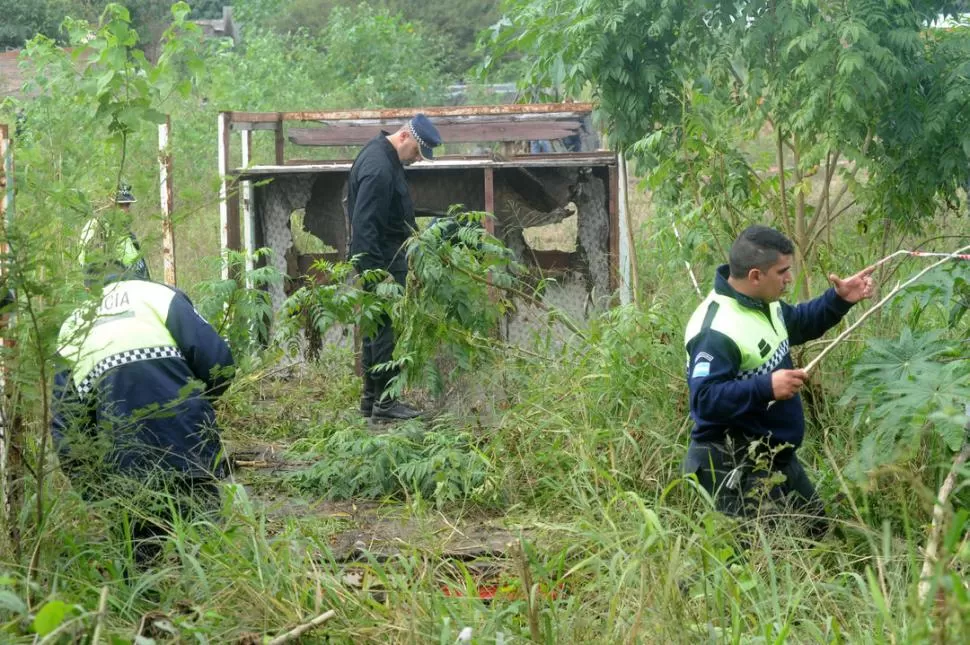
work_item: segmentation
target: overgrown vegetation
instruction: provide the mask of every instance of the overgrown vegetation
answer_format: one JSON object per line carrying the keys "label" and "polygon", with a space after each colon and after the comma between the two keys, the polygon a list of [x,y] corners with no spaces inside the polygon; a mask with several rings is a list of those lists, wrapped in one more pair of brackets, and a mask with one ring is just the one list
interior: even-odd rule
{"label": "overgrown vegetation", "polygon": [[[189,7],[176,4],[158,59],[144,57],[132,12],[109,6],[89,41],[81,22],[59,35],[78,47],[69,55],[44,36],[31,41],[24,59],[31,99],[5,103],[0,121],[14,123],[18,108],[16,213],[4,227],[4,286],[17,292],[5,361],[4,431],[23,431],[7,463],[23,462],[22,479],[4,484],[15,513],[5,516],[0,572],[0,640],[7,642],[259,642],[334,608],[338,615],[309,638],[339,642],[454,642],[467,626],[476,642],[923,642],[964,642],[969,638],[967,466],[953,457],[966,450],[970,377],[970,263],[957,260],[909,289],[822,363],[805,396],[810,423],[802,453],[838,528],[818,543],[783,525],[772,530],[723,518],[679,470],[689,428],[681,333],[695,303],[684,260],[704,284],[740,226],[767,218],[799,237],[799,220],[811,228],[799,270],[819,285],[827,272],[850,273],[897,247],[941,250],[966,245],[967,120],[967,31],[925,32],[917,19],[945,10],[947,3],[699,3],[513,1],[497,37],[538,72],[528,83],[552,83],[596,97],[611,138],[640,160],[651,202],[634,190],[640,302],[596,314],[567,339],[550,336],[529,347],[508,347],[491,333],[506,313],[543,290],[469,214],[456,233],[430,226],[409,241],[413,273],[405,289],[386,283],[367,291],[348,264],[317,264],[329,283],[301,285],[274,318],[262,285],[284,278],[270,269],[242,270],[220,281],[214,119],[218,109],[293,109],[423,102],[446,82],[449,49],[394,12],[406,2],[334,12],[336,28],[308,33],[284,26],[285,8],[314,3],[252,1],[239,5],[239,14],[280,20],[248,31],[244,49],[203,42],[187,22]],[[155,123],[162,112],[173,115],[179,276],[205,316],[229,338],[242,370],[220,409],[220,421],[236,455],[255,445],[261,450],[228,486],[219,522],[177,522],[158,568],[132,575],[129,547],[105,537],[139,511],[126,499],[89,506],[68,486],[47,446],[51,366],[58,326],[86,293],[74,241],[87,216],[108,204],[120,175],[130,180],[138,197],[135,228],[159,276]],[[316,358],[300,359],[295,349],[341,325],[366,324],[390,310],[400,333],[398,389],[454,406],[430,422],[376,431],[358,417],[353,347],[320,345]],[[486,563],[445,557],[451,540],[481,525],[504,528],[516,545]],[[356,549],[356,532],[390,518],[413,532]],[[905,257],[880,272],[885,290],[924,260]],[[947,475],[955,477],[954,493],[936,516],[933,504]],[[927,574],[922,571],[931,522],[941,530]],[[269,448],[290,474],[256,469]],[[385,41],[365,58],[350,50],[379,37]],[[799,350],[802,364],[820,351],[814,343]],[[338,543],[349,534],[355,549],[349,558]],[[342,54],[324,61],[328,46]]]}

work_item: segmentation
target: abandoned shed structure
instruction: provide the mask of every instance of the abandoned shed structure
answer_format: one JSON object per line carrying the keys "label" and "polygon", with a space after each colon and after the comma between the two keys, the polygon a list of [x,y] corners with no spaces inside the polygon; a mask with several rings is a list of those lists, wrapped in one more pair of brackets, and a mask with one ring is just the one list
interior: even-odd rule
{"label": "abandoned shed structure", "polygon": [[[629,300],[629,238],[625,213],[625,171],[614,152],[605,150],[535,154],[516,153],[518,142],[536,140],[551,141],[582,134],[593,107],[587,103],[440,107],[349,111],[271,113],[222,112],[219,117],[219,157],[221,177],[222,249],[245,250],[251,268],[253,251],[266,246],[274,251],[268,261],[292,279],[307,275],[313,262],[322,257],[332,260],[346,260],[350,230],[344,199],[354,151],[382,131],[394,131],[419,111],[432,118],[443,137],[445,153],[406,168],[417,217],[444,216],[455,203],[470,211],[485,211],[493,215],[485,221],[488,229],[514,251],[520,261],[538,275],[556,278],[555,285],[544,293],[545,300],[581,320],[591,307],[607,307],[618,293],[622,302]],[[303,210],[302,228],[323,242],[324,253],[303,252],[294,245],[293,214]],[[275,158],[270,165],[253,161],[253,133],[266,130],[274,134]],[[286,142],[298,146],[329,148],[327,156],[345,156],[336,160],[285,158]],[[516,340],[528,331],[536,313],[521,307],[505,329],[507,339]],[[241,166],[234,168],[231,132],[240,132]],[[289,287],[284,285],[270,291],[274,307],[279,308]]]}

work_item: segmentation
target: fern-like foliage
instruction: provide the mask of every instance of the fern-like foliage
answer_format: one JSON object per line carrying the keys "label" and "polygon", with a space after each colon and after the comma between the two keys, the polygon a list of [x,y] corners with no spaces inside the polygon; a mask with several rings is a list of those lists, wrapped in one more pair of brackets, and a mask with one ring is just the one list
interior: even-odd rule
{"label": "fern-like foliage", "polygon": [[356,325],[363,335],[374,333],[381,320],[389,311],[392,305],[400,296],[402,290],[383,270],[369,270],[358,275],[352,261],[335,263],[319,259],[311,267],[310,276],[305,277],[305,283],[284,301],[279,314],[274,336],[275,342],[286,347],[298,341],[302,330],[312,337],[320,338],[336,325]]}
{"label": "fern-like foliage", "polygon": [[440,432],[422,433],[413,429],[390,434],[374,435],[358,429],[348,429],[334,433],[321,447],[322,459],[309,469],[292,475],[290,481],[299,490],[337,500],[356,498],[374,498],[420,496],[440,504],[482,495],[489,489],[490,464],[476,447],[470,435]]}
{"label": "fern-like foliage", "polygon": [[[203,282],[198,287],[203,294],[198,303],[198,310],[228,342],[236,359],[256,352],[266,344],[273,318],[273,309],[269,293],[265,287],[282,281],[283,277],[278,270],[268,265],[246,271],[246,254],[241,252],[229,251],[228,260],[230,267],[230,278]],[[271,249],[260,249],[255,252],[256,260],[271,253]]]}
{"label": "fern-like foliage", "polygon": [[438,393],[445,383],[438,362],[441,358],[463,371],[473,370],[494,353],[497,347],[495,340],[500,321],[514,307],[509,291],[532,291],[518,277],[525,272],[501,241],[488,233],[484,226],[486,214],[479,212],[464,213],[453,211],[450,215],[412,236],[406,246],[412,269],[404,296],[394,307],[393,314],[398,341],[393,364],[401,371],[391,384],[392,391],[399,392],[406,386],[421,386]]}

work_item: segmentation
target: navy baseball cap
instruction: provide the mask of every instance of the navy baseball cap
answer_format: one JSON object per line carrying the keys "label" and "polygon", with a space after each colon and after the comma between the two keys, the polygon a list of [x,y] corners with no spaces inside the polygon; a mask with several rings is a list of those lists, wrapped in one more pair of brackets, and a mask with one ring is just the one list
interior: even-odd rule
{"label": "navy baseball cap", "polygon": [[127,204],[136,203],[137,201],[132,192],[130,184],[120,183],[115,198],[115,204]]}
{"label": "navy baseball cap", "polygon": [[442,143],[440,135],[438,131],[429,119],[423,113],[419,113],[408,122],[407,127],[409,132],[415,139],[419,145],[422,156],[426,159],[433,159],[433,149]]}

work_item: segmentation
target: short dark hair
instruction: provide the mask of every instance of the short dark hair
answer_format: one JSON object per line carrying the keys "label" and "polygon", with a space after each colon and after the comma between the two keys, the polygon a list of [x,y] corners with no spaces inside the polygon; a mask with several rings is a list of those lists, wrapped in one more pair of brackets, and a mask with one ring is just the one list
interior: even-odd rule
{"label": "short dark hair", "polygon": [[790,239],[776,229],[761,225],[752,225],[745,229],[734,242],[729,253],[729,265],[731,277],[739,279],[746,278],[750,270],[756,268],[765,271],[776,263],[780,255],[792,255],[794,251],[794,246]]}

